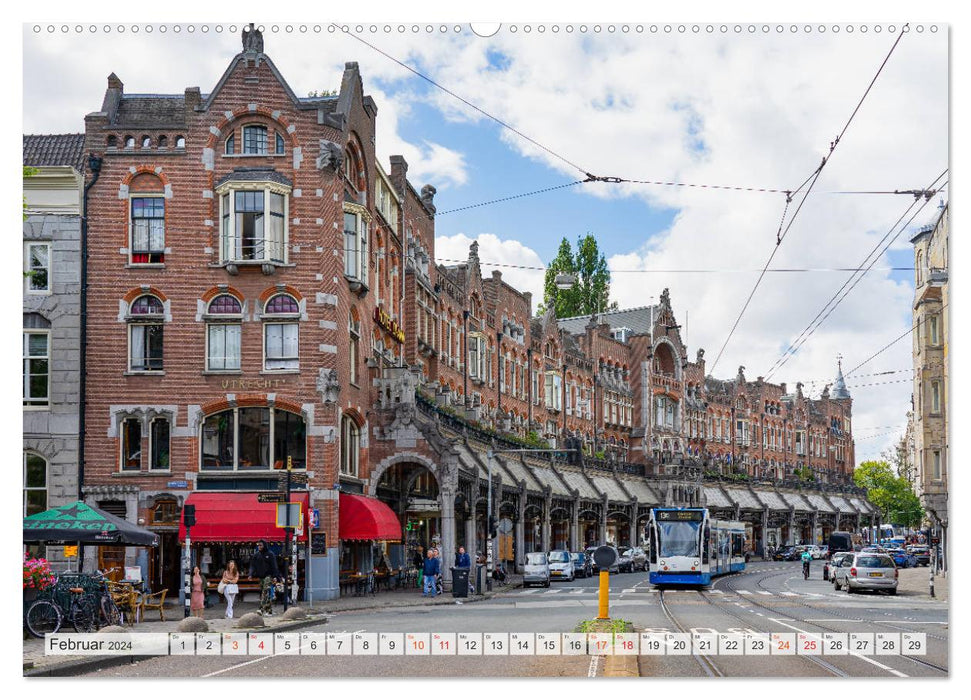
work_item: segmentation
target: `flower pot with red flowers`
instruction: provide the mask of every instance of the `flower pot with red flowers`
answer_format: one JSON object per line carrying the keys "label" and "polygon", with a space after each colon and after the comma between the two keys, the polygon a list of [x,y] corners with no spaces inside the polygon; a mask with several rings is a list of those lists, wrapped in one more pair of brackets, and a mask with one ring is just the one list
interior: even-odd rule
{"label": "flower pot with red flowers", "polygon": [[38,593],[53,585],[55,579],[49,564],[45,559],[31,557],[26,551],[23,556],[23,585],[24,601],[36,599]]}

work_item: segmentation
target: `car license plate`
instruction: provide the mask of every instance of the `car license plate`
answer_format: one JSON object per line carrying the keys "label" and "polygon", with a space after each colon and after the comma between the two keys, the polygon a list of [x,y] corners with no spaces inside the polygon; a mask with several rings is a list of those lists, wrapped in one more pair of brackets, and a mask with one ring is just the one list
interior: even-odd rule
{"label": "car license plate", "polygon": [[880,572],[872,572],[868,575],[871,577],[883,577],[883,574]]}

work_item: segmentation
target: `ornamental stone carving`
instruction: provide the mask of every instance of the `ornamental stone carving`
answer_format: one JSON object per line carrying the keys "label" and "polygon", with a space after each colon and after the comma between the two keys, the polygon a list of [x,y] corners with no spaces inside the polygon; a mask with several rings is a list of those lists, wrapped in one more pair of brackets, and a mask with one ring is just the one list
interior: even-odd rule
{"label": "ornamental stone carving", "polygon": [[317,391],[321,394],[323,403],[328,404],[336,403],[341,389],[336,368],[332,369],[320,368],[316,385]]}
{"label": "ornamental stone carving", "polygon": [[317,170],[330,169],[337,173],[342,166],[344,156],[343,149],[337,144],[325,139],[320,139],[320,153],[316,160],[316,166]]}

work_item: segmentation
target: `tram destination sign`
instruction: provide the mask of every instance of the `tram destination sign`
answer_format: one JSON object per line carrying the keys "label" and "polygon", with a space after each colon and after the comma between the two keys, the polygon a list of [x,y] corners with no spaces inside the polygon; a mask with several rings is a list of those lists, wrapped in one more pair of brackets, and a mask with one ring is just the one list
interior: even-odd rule
{"label": "tram destination sign", "polygon": [[703,511],[691,510],[679,510],[675,511],[669,510],[661,510],[656,512],[655,520],[662,521],[703,521]]}

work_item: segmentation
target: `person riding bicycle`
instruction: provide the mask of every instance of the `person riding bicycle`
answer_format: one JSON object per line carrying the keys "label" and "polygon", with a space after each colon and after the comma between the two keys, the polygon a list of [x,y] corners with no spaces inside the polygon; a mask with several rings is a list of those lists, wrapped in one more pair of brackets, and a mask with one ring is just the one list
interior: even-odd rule
{"label": "person riding bicycle", "polygon": [[808,549],[803,551],[800,558],[802,562],[803,568],[804,578],[808,579],[810,571],[810,564],[812,560],[812,556]]}

